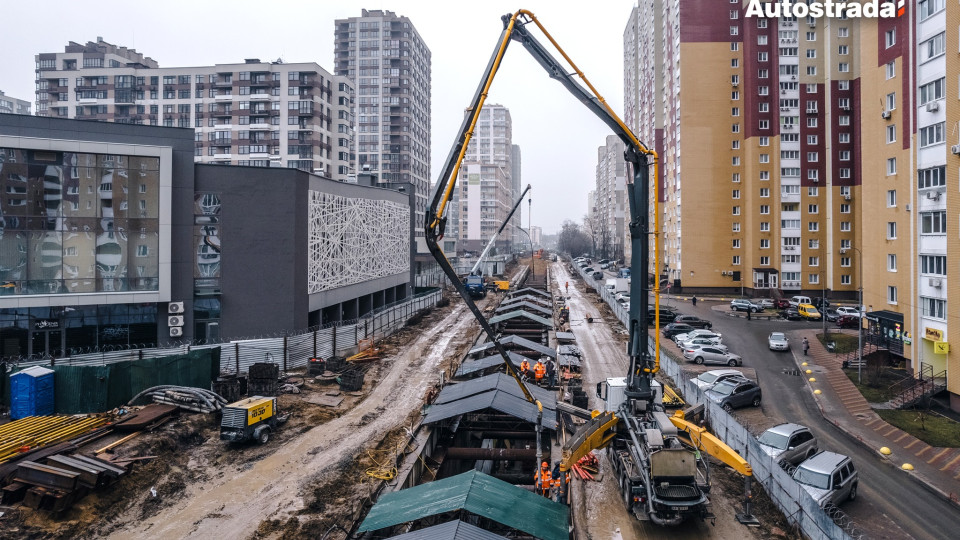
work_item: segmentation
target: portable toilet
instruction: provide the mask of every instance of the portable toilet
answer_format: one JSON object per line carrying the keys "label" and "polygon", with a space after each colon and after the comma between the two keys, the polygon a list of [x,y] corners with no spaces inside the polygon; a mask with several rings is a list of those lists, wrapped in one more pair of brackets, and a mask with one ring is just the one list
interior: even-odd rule
{"label": "portable toilet", "polygon": [[54,414],[54,370],[38,366],[34,366],[13,374],[10,378],[11,414],[11,419],[15,420],[31,416],[42,416]]}

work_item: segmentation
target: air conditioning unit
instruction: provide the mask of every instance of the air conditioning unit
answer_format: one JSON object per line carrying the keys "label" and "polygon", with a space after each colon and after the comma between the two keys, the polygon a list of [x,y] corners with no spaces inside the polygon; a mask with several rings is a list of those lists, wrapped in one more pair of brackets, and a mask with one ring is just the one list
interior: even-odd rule
{"label": "air conditioning unit", "polygon": [[942,279],[940,278],[929,278],[929,282],[928,282],[931,287],[937,288],[941,288],[942,286]]}
{"label": "air conditioning unit", "polygon": [[173,327],[183,326],[184,324],[183,316],[177,315],[168,316],[168,326]]}
{"label": "air conditioning unit", "polygon": [[844,195],[844,199],[848,201],[851,200],[851,195],[847,194],[848,195]]}
{"label": "air conditioning unit", "polygon": [[792,245],[789,245],[784,247],[784,249],[788,251],[794,251],[798,248],[797,247]]}
{"label": "air conditioning unit", "polygon": [[797,80],[797,76],[796,75],[792,75],[790,79],[794,81]]}
{"label": "air conditioning unit", "polygon": [[929,112],[935,112],[939,110],[939,102],[937,101],[933,101],[926,104],[926,111]]}
{"label": "air conditioning unit", "polygon": [[882,110],[881,117],[884,119],[890,119],[891,117],[891,112],[886,110],[884,110],[883,112]]}
{"label": "air conditioning unit", "polygon": [[174,314],[177,313],[183,313],[184,309],[184,302],[170,302],[168,305],[168,313]]}
{"label": "air conditioning unit", "polygon": [[179,337],[183,335],[183,328],[181,327],[171,327],[169,330],[169,335],[172,337]]}
{"label": "air conditioning unit", "polygon": [[911,210],[911,203],[910,205],[909,203],[905,205],[905,210],[908,212],[912,211]]}
{"label": "air conditioning unit", "polygon": [[952,145],[951,148],[951,152],[956,155],[960,155],[960,144],[956,145]]}
{"label": "air conditioning unit", "polygon": [[723,271],[722,270],[721,275],[725,276],[727,275],[727,271]]}
{"label": "air conditioning unit", "polygon": [[936,191],[929,191],[931,192],[927,192],[926,198],[930,200],[938,201],[940,199],[941,193],[942,192]]}

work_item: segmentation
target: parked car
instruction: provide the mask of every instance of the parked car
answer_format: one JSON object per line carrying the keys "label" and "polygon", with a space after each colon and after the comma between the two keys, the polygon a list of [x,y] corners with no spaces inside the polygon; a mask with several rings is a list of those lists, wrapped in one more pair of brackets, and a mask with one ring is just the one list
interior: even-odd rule
{"label": "parked car", "polygon": [[702,329],[696,329],[686,333],[677,335],[673,337],[673,340],[679,344],[687,340],[700,337],[715,338],[721,338],[722,334],[711,332],[713,331]]}
{"label": "parked car", "polygon": [[780,311],[780,317],[789,320],[803,320],[803,317],[796,308],[788,308]]}
{"label": "parked car", "polygon": [[691,326],[686,324],[676,323],[671,323],[662,328],[662,333],[666,338],[671,339],[676,336],[680,334],[688,333],[696,329]]}
{"label": "parked car", "polygon": [[630,278],[631,276],[631,269],[629,268],[620,268],[618,271],[618,277],[623,278]]}
{"label": "parked car", "polygon": [[823,451],[809,458],[799,465],[792,476],[818,503],[822,508],[828,505],[836,505],[848,500],[854,500],[857,495],[859,478],[858,473],[851,459],[843,455],[827,451]]}
{"label": "parked car", "polygon": [[704,328],[708,329],[712,328],[712,322],[705,320],[693,315],[678,315],[674,320],[675,323],[680,323],[687,324],[694,327],[699,328]]}
{"label": "parked car", "polygon": [[608,263],[601,263],[600,266],[601,270],[606,270],[612,266],[612,263],[606,262]]}
{"label": "parked car", "polygon": [[630,297],[629,293],[620,292],[615,295],[615,299],[618,303],[623,304],[627,303],[630,301]]}
{"label": "parked car", "polygon": [[763,309],[770,309],[775,307],[775,301],[771,299],[762,299],[757,302],[761,307]]}
{"label": "parked car", "polygon": [[607,259],[600,259],[597,263],[601,265],[605,264],[609,264],[610,261]]}
{"label": "parked car", "polygon": [[702,390],[707,390],[720,383],[732,378],[743,378],[742,372],[738,370],[726,369],[721,369],[717,370],[713,370],[702,373],[696,378],[692,380],[693,384]]}
{"label": "parked car", "polygon": [[596,271],[592,266],[587,266],[583,268],[584,273],[589,274],[591,274]]}
{"label": "parked car", "polygon": [[862,311],[854,307],[841,306],[836,308],[838,314],[843,315],[849,315],[857,317],[862,317]]}
{"label": "parked car", "polygon": [[827,308],[821,311],[823,315],[828,322],[836,322],[840,315],[834,308]]}
{"label": "parked car", "polygon": [[773,299],[774,308],[779,310],[786,309],[790,307],[790,302],[785,299]]}
{"label": "parked car", "polygon": [[604,278],[604,274],[603,273],[599,271],[595,271],[592,275],[593,279],[598,281]]}
{"label": "parked car", "polygon": [[[660,315],[660,321],[663,326],[674,321],[679,314],[672,310],[672,309],[661,306],[659,311]],[[655,321],[654,317],[656,313],[654,306],[648,305],[647,312],[647,316],[648,324],[652,326]]]}
{"label": "parked car", "polygon": [[733,299],[730,304],[732,311],[747,311],[752,313],[756,313],[764,309],[758,304],[756,304],[746,299]]}
{"label": "parked car", "polygon": [[831,304],[827,298],[821,297],[813,298],[812,305],[814,305],[818,310],[822,311],[826,308],[830,306]]}
{"label": "parked car", "polygon": [[836,323],[839,328],[850,328],[857,329],[860,325],[860,318],[854,315],[842,315],[837,319]]}
{"label": "parked car", "polygon": [[768,429],[758,437],[758,442],[765,453],[780,462],[795,465],[807,459],[818,452],[818,441],[809,429],[802,425],[791,423],[784,423]]}
{"label": "parked car", "polygon": [[811,320],[821,320],[821,315],[817,309],[811,304],[799,304],[796,308],[800,315],[806,319]]}
{"label": "parked car", "polygon": [[744,378],[732,378],[717,384],[705,392],[705,397],[718,404],[728,411],[737,408],[749,405],[756,407],[760,406],[762,397],[762,393],[758,384],[754,381]]}
{"label": "parked car", "polygon": [[800,304],[812,304],[812,299],[807,296],[798,295],[796,296],[792,296],[789,300],[790,306],[795,307]]}
{"label": "parked car", "polygon": [[717,347],[704,345],[706,346],[688,347],[684,347],[683,354],[686,359],[691,360],[698,365],[707,364],[724,364],[732,367],[736,367],[742,364],[742,358],[739,356]]}
{"label": "parked car", "polygon": [[724,351],[727,351],[727,346],[723,345],[721,337],[707,337],[700,336],[693,338],[684,340],[679,344],[681,348],[687,348],[695,346],[710,346],[718,348]]}
{"label": "parked car", "polygon": [[789,341],[785,334],[781,332],[772,332],[768,337],[768,346],[770,350],[779,351],[785,351],[789,350]]}

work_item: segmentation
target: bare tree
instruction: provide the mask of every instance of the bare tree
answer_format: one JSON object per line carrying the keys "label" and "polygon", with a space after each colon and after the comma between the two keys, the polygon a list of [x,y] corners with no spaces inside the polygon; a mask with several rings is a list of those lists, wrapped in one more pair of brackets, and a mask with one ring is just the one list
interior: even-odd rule
{"label": "bare tree", "polygon": [[591,242],[592,248],[591,253],[595,255],[598,251],[598,246],[601,242],[602,228],[598,218],[590,218],[588,214],[583,217],[583,230]]}

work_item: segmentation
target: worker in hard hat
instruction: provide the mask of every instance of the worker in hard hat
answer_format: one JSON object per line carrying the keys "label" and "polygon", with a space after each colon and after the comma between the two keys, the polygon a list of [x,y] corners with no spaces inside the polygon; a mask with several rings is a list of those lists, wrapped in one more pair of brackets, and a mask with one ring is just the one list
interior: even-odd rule
{"label": "worker in hard hat", "polygon": [[536,382],[538,385],[541,384],[546,374],[546,368],[542,360],[538,360],[534,367],[534,373]]}
{"label": "worker in hard hat", "polygon": [[551,472],[550,471],[548,462],[542,462],[540,470],[535,475],[535,479],[537,492],[548,498],[550,497],[550,491],[553,485]]}
{"label": "worker in hard hat", "polygon": [[521,376],[527,376],[530,368],[530,365],[527,359],[524,359],[520,364],[520,372]]}

